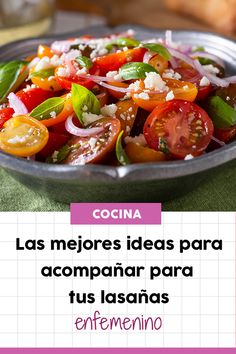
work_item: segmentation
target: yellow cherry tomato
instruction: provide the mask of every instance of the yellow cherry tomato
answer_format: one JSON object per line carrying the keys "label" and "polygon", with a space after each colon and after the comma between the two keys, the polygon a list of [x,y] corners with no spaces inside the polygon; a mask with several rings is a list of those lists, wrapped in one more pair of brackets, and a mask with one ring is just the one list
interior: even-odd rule
{"label": "yellow cherry tomato", "polygon": [[54,52],[50,49],[51,48],[45,45],[39,45],[38,48],[37,55],[40,59],[44,57],[52,58],[54,56]]}
{"label": "yellow cherry tomato", "polygon": [[26,157],[31,156],[39,152],[46,145],[48,141],[49,135],[47,128],[40,122],[34,118],[27,115],[20,115],[22,116],[17,116],[10,119],[5,123],[3,128],[0,133],[0,150],[13,155],[22,157]]}
{"label": "yellow cherry tomato", "polygon": [[[63,110],[54,118],[52,118],[41,120],[41,123],[47,127],[48,127],[61,123],[67,119],[68,117],[74,113],[74,111],[72,103],[71,95],[66,98],[66,99]],[[61,96],[63,97],[67,96],[66,94],[65,96]]]}
{"label": "yellow cherry tomato", "polygon": [[169,66],[168,60],[167,60],[158,54],[154,56],[149,60],[148,64],[152,65],[158,72],[162,74],[167,68],[168,70],[168,64]]}
{"label": "yellow cherry tomato", "polygon": [[164,161],[166,160],[166,156],[163,152],[159,151],[157,151],[148,147],[145,147],[135,143],[131,142],[130,142],[125,146],[125,151],[129,159],[132,163],[138,163],[155,162]]}
{"label": "yellow cherry tomato", "polygon": [[46,91],[58,91],[62,90],[62,88],[56,79],[55,76],[52,76],[48,78],[42,78],[34,76],[34,77],[31,78],[32,83],[37,86],[41,88]]}
{"label": "yellow cherry tomato", "polygon": [[[137,92],[131,92],[131,95],[135,103],[140,107],[148,111],[152,112],[158,104],[166,102],[167,97],[168,93],[173,96],[173,99],[177,99],[184,100],[192,102],[197,98],[198,90],[195,84],[178,80],[172,79],[165,79],[166,84],[169,88],[168,91],[157,93],[148,93],[149,99],[140,98]],[[144,85],[142,81],[141,86],[141,90],[144,89]]]}

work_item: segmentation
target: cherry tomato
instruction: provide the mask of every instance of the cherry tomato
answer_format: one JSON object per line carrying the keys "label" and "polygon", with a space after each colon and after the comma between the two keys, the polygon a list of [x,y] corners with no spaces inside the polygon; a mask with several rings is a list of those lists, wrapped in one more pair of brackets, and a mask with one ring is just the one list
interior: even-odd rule
{"label": "cherry tomato", "polygon": [[136,163],[155,162],[164,161],[166,160],[166,156],[163,152],[152,149],[148,147],[144,147],[138,144],[130,142],[126,145],[125,150],[126,153],[129,159],[132,163]]}
{"label": "cherry tomato", "polygon": [[39,152],[47,143],[49,135],[47,128],[37,120],[27,115],[20,115],[22,116],[17,116],[10,119],[4,124],[4,129],[1,130],[0,135],[0,149],[10,154],[18,156],[25,157],[31,156]]}
{"label": "cherry tomato", "polygon": [[55,76],[52,76],[48,78],[43,78],[35,76],[31,78],[32,83],[37,86],[44,90],[49,91],[53,91],[51,92],[58,91],[62,90],[62,87],[58,81]]}
{"label": "cherry tomato", "polygon": [[[115,90],[109,89],[108,90],[109,94],[118,99],[120,99],[124,97],[126,95],[123,93]],[[116,82],[112,81],[114,82],[108,82],[109,85],[117,87],[126,88],[124,89],[128,88],[129,85],[123,82]]]}
{"label": "cherry tomato", "polygon": [[[167,60],[161,56],[157,54],[158,55],[154,55],[149,61],[148,64],[152,65],[159,73],[163,73],[166,69],[168,69],[169,64],[168,60]],[[187,81],[186,79],[185,81]]]}
{"label": "cherry tomato", "polygon": [[158,106],[156,108],[150,115],[144,125],[144,135],[150,148],[168,153],[174,157],[182,159],[189,154],[197,156],[203,153],[209,144],[214,130],[213,123],[205,111],[194,103],[180,100],[174,100]]}
{"label": "cherry tomato", "polygon": [[28,110],[30,112],[39,105],[46,100],[54,96],[52,92],[44,90],[38,87],[34,88],[31,88],[27,90],[25,89],[18,91],[16,95],[17,95],[24,104]]}
{"label": "cherry tomato", "polygon": [[[78,64],[74,61],[71,61],[71,62],[58,67],[55,71],[55,76],[58,83],[61,87],[67,90],[71,90],[72,84],[73,83],[75,83],[83,86],[89,89],[90,91],[96,84],[91,79],[78,76],[76,73],[79,68]],[[99,74],[99,70],[96,64],[94,64],[92,68],[89,70],[89,74],[94,75],[98,75]],[[61,71],[65,69],[69,71],[69,76],[63,76],[61,75]]]}
{"label": "cherry tomato", "polygon": [[131,49],[117,53],[112,53],[105,56],[95,58],[95,62],[100,70],[100,75],[105,75],[107,72],[112,71],[116,71],[120,69],[120,67],[129,62],[139,62],[143,60],[144,55],[147,50],[144,48],[134,48],[136,49]]}
{"label": "cherry tomato", "polygon": [[71,96],[69,96],[66,100],[62,111],[54,118],[52,118],[41,120],[41,123],[47,127],[49,127],[65,121],[68,117],[74,113]]}
{"label": "cherry tomato", "polygon": [[60,149],[60,148],[66,144],[69,139],[69,136],[67,135],[60,134],[53,132],[49,132],[49,137],[48,141],[46,145],[38,154],[40,158],[44,158],[45,159],[50,156],[51,156],[53,152]]}
{"label": "cherry tomato", "polygon": [[108,94],[107,90],[103,90],[103,89],[97,94],[96,95],[96,96],[100,103],[101,107],[105,106],[108,102]]}
{"label": "cherry tomato", "polygon": [[64,164],[77,165],[81,165],[89,163],[97,163],[105,160],[114,149],[120,130],[120,121],[115,118],[103,118],[88,126],[88,128],[97,127],[103,127],[104,130],[100,133],[92,137],[74,137],[69,141],[68,145],[71,149],[68,156],[63,162]]}
{"label": "cherry tomato", "polygon": [[10,117],[11,119],[14,113],[14,110],[12,108],[8,107],[4,108],[3,107],[0,111],[0,130],[3,127],[4,123],[10,119]]}
{"label": "cherry tomato", "polygon": [[116,118],[120,119],[121,126],[121,130],[124,130],[123,137],[130,135],[130,132],[132,128],[137,114],[138,108],[138,107],[132,99],[127,99],[129,100],[120,101],[115,105],[117,105]]}
{"label": "cherry tomato", "polygon": [[225,129],[219,129],[215,128],[214,136],[220,140],[221,141],[226,143],[230,141],[236,137],[236,126],[233,126],[233,127]]}
{"label": "cherry tomato", "polygon": [[39,45],[38,48],[37,55],[40,59],[44,57],[52,58],[54,56],[54,52],[51,49],[51,48],[45,45]]}
{"label": "cherry tomato", "polygon": [[198,71],[191,67],[186,68],[180,67],[178,68],[176,68],[175,71],[179,73],[181,75],[181,79],[187,82],[188,82],[192,83],[196,85],[198,89],[198,94],[196,98],[197,101],[202,100],[208,97],[213,90],[213,86],[211,84],[207,86],[200,86],[200,82],[202,78],[202,77]]}
{"label": "cherry tomato", "polygon": [[[131,92],[131,95],[136,104],[140,107],[146,110],[151,112],[158,105],[162,103],[166,102],[166,99],[168,92],[173,91],[174,97],[176,99],[191,101],[195,101],[198,91],[198,90],[194,84],[187,82],[177,80],[173,79],[166,79],[164,80],[169,88],[169,90],[167,91],[162,92],[158,93],[148,93],[149,97],[149,99],[148,100],[138,97],[136,92]],[[144,89],[144,85],[143,83],[143,87]]]}

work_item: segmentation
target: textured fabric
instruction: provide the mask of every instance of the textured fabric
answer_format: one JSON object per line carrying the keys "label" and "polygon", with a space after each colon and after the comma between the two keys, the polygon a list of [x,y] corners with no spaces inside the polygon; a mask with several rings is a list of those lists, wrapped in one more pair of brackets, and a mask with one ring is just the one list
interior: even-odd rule
{"label": "textured fabric", "polygon": [[[189,194],[175,200],[163,203],[163,210],[174,211],[236,211],[236,166],[226,168],[221,172],[217,171],[214,177],[209,181],[204,183]],[[66,204],[56,202],[34,192],[23,186],[12,178],[1,169],[0,172],[1,187],[0,191],[1,211],[65,211],[69,210],[69,206]]]}

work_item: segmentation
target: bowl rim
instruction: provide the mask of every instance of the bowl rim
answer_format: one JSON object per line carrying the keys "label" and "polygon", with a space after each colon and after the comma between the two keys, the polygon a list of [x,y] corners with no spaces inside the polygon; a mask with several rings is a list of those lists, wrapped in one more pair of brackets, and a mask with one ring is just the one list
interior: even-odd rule
{"label": "bowl rim", "polygon": [[[171,161],[156,163],[142,163],[116,167],[105,165],[97,165],[93,164],[80,166],[60,165],[55,165],[19,158],[0,151],[0,167],[9,170],[34,177],[62,180],[74,181],[85,178],[91,181],[97,181],[99,180],[104,182],[111,181],[123,180],[132,182],[137,181],[148,181],[169,179],[191,175],[206,171],[217,167],[236,159],[236,141],[216,150],[205,154],[199,157],[186,161]],[[154,34],[158,32],[165,32],[165,29],[153,28],[141,25],[131,24],[113,26],[99,25],[91,26],[71,32],[61,34],[49,35],[24,39],[8,43],[0,47],[0,51],[7,51],[17,45],[24,43],[33,43],[36,41],[46,41],[67,38],[70,36],[82,35],[96,29],[111,32],[115,30],[126,30],[131,28],[138,32],[147,31]],[[197,34],[210,35],[218,39],[223,39],[235,44],[236,41],[228,36],[223,36],[213,32],[194,30],[179,29],[173,30],[173,34]]]}

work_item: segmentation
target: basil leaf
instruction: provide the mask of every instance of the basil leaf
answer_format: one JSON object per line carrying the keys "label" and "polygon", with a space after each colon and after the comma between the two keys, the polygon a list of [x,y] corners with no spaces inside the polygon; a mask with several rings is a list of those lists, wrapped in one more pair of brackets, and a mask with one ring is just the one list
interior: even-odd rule
{"label": "basil leaf", "polygon": [[70,146],[66,144],[67,145],[65,145],[61,148],[60,149],[57,153],[56,157],[55,158],[52,154],[51,161],[53,161],[53,163],[59,163],[66,159],[71,151],[73,147]]}
{"label": "basil leaf", "polygon": [[22,68],[26,65],[26,62],[20,61],[12,61],[0,66],[0,105],[5,100],[8,94],[9,94],[16,83],[19,76]]}
{"label": "basil leaf", "polygon": [[149,50],[154,53],[156,53],[163,57],[164,59],[169,60],[173,57],[171,55],[170,53],[166,47],[160,44],[156,43],[147,43],[143,45],[143,47]]}
{"label": "basil leaf", "polygon": [[130,164],[130,161],[126,153],[123,148],[122,143],[122,138],[124,131],[121,131],[117,139],[116,144],[116,154],[117,158],[121,165],[125,166],[126,165]]}
{"label": "basil leaf", "polygon": [[86,112],[94,114],[99,114],[100,112],[100,103],[96,96],[90,91],[86,88],[80,85],[76,84],[72,84],[72,104],[75,112],[78,118],[83,125],[84,125],[83,116],[84,111],[85,113],[84,107],[86,107]]}
{"label": "basil leaf", "polygon": [[29,115],[39,120],[42,120],[52,118],[50,114],[53,112],[55,112],[57,116],[62,110],[63,110],[65,102],[66,99],[61,97],[54,97],[48,99],[35,108]]}
{"label": "basil leaf", "polygon": [[146,77],[146,73],[151,72],[155,72],[157,73],[156,69],[152,66],[148,64],[139,62],[132,62],[124,65],[120,68],[119,73],[123,80],[139,79],[143,79]]}
{"label": "basil leaf", "polygon": [[191,51],[194,53],[195,52],[204,52],[205,51],[205,47],[203,46],[196,46],[198,47],[194,48],[195,49]]}
{"label": "basil leaf", "polygon": [[29,79],[34,78],[32,77],[47,78],[51,76],[54,76],[55,70],[54,68],[48,68],[50,69],[46,69],[33,72],[30,74]]}
{"label": "basil leaf", "polygon": [[217,96],[213,96],[208,100],[206,109],[213,122],[215,127],[218,128],[229,128],[235,125],[236,125],[236,113],[235,109],[225,102],[221,97]]}
{"label": "basil leaf", "polygon": [[117,40],[112,43],[115,44],[120,47],[138,47],[140,44],[140,42],[131,38],[117,38]]}
{"label": "basil leaf", "polygon": [[75,59],[80,66],[84,68],[85,67],[88,71],[93,65],[93,64],[92,60],[88,58],[85,56],[82,56],[78,57]]}

